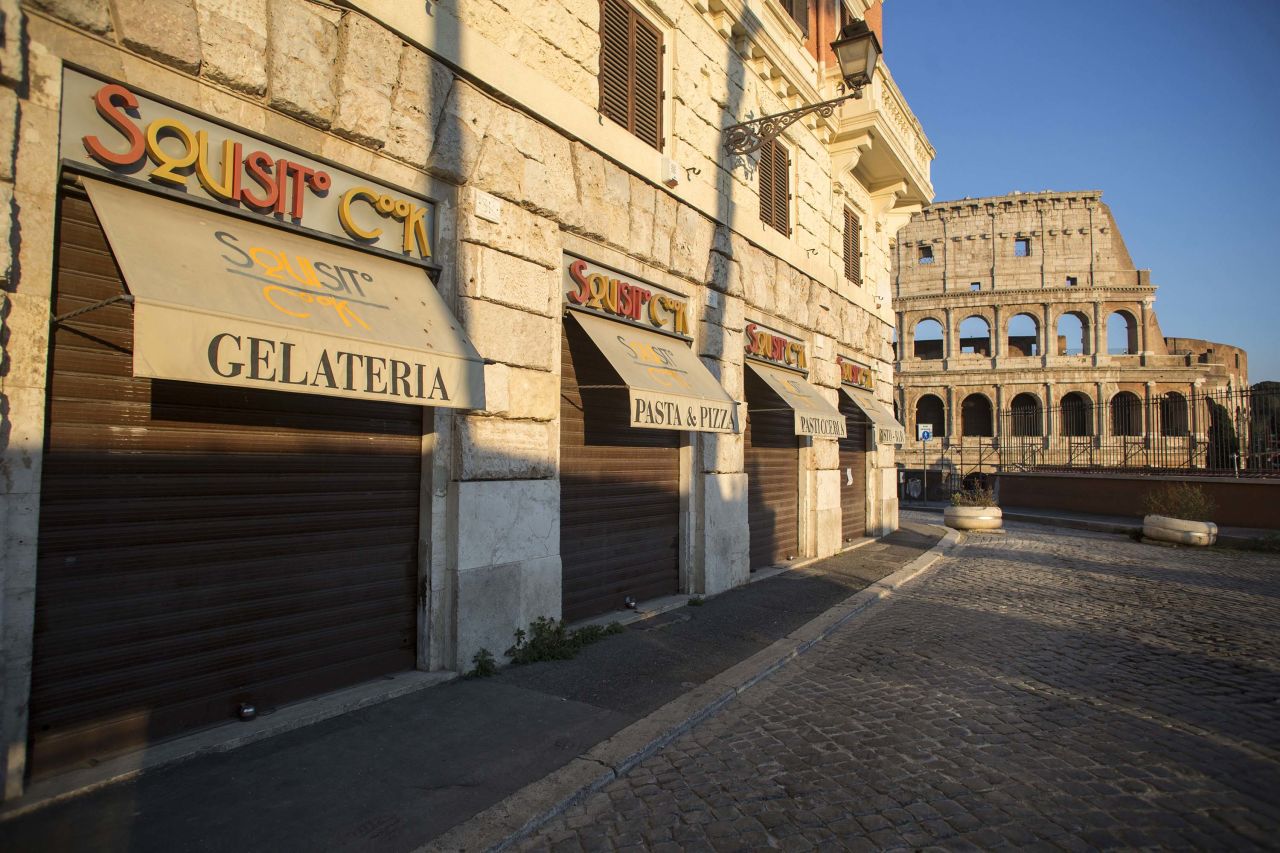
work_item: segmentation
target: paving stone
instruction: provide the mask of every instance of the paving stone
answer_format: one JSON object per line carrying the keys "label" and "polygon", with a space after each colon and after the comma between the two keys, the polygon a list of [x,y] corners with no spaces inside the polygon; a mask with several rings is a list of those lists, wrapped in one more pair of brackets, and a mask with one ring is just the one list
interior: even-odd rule
{"label": "paving stone", "polygon": [[670,827],[667,843],[686,849],[990,849],[994,848],[1090,850],[1123,847],[1226,849],[1272,845],[1280,808],[1265,792],[1280,790],[1280,716],[1273,711],[1280,691],[1280,632],[1275,631],[1274,602],[1280,595],[1280,558],[1267,554],[1206,549],[1154,549],[1119,536],[1009,525],[1006,538],[970,538],[920,581],[841,629],[626,775],[522,841],[519,850],[542,850],[576,837],[582,849],[619,849],[632,839],[610,821],[622,802],[646,827]]}

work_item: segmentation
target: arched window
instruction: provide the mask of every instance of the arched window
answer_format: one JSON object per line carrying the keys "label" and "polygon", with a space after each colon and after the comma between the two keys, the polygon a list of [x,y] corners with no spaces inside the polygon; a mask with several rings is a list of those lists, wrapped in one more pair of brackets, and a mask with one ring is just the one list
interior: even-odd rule
{"label": "arched window", "polygon": [[1111,399],[1111,431],[1113,435],[1122,436],[1139,436],[1143,434],[1143,424],[1142,401],[1137,395],[1125,390],[1114,395]]}
{"label": "arched window", "polygon": [[1034,317],[1025,313],[1020,313],[1011,318],[1008,329],[1008,340],[1006,352],[1010,356],[1040,356],[1039,333],[1038,323]]}
{"label": "arched window", "polygon": [[965,354],[975,354],[985,356],[991,356],[991,344],[990,327],[987,321],[981,316],[970,316],[962,321],[959,328],[960,344],[960,353]]}
{"label": "arched window", "polygon": [[1107,340],[1108,354],[1138,354],[1138,329],[1136,319],[1128,312],[1123,310],[1112,313],[1107,320]]}
{"label": "arched window", "polygon": [[945,406],[941,398],[932,394],[926,394],[919,398],[916,407],[916,424],[931,424],[933,436],[939,438],[946,436],[946,427]]}
{"label": "arched window", "polygon": [[1072,355],[1089,354],[1088,320],[1086,316],[1079,312],[1067,312],[1060,316],[1056,331],[1058,340],[1056,350],[1058,355]]}
{"label": "arched window", "polygon": [[961,436],[967,436],[990,437],[994,435],[993,412],[991,402],[984,394],[974,393],[965,397],[962,402],[961,421]]}
{"label": "arched window", "polygon": [[1163,436],[1174,437],[1180,437],[1188,435],[1188,410],[1186,398],[1178,392],[1168,392],[1160,400],[1160,408],[1161,432]]}
{"label": "arched window", "polygon": [[1011,405],[1011,420],[1010,427],[1013,437],[1037,437],[1043,435],[1043,424],[1041,406],[1039,400],[1031,393],[1020,393],[1013,398]]}
{"label": "arched window", "polygon": [[943,327],[938,321],[931,319],[922,319],[916,324],[913,334],[913,356],[918,359],[942,359],[944,354],[943,333]]}
{"label": "arched window", "polygon": [[1092,436],[1092,402],[1088,396],[1078,392],[1070,392],[1063,397],[1061,407],[1061,436]]}

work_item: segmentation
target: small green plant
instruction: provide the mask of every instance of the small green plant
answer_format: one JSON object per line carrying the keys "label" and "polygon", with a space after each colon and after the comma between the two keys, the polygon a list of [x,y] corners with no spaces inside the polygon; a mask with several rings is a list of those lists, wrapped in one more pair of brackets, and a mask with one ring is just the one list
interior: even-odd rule
{"label": "small green plant", "polygon": [[544,661],[572,659],[580,649],[604,638],[625,631],[617,621],[606,626],[589,625],[571,632],[561,621],[540,616],[529,626],[529,630],[517,629],[515,633],[515,643],[505,653],[516,665]]}
{"label": "small green plant", "polygon": [[688,606],[695,607],[700,607],[705,603],[703,598],[700,596],[692,596],[688,602]]}
{"label": "small green plant", "polygon": [[970,489],[960,490],[952,493],[950,499],[951,505],[958,507],[992,507],[998,505],[993,490],[979,486]]}
{"label": "small green plant", "polygon": [[1173,482],[1164,484],[1149,491],[1144,500],[1146,513],[1191,521],[1211,521],[1216,509],[1216,504],[1200,485],[1184,482]]}
{"label": "small green plant", "polygon": [[475,678],[483,678],[492,676],[497,673],[497,665],[496,660],[492,653],[486,648],[482,648],[474,654],[472,659],[473,667],[467,674],[468,677]]}

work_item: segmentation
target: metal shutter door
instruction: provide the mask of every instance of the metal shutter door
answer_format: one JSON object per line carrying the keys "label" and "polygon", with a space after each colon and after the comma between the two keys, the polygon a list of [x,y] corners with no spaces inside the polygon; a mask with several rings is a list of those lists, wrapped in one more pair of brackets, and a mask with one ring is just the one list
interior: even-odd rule
{"label": "metal shutter door", "polygon": [[641,600],[679,592],[679,535],[680,527],[679,432],[629,427],[629,396],[625,388],[579,388],[594,385],[620,386],[621,381],[583,331],[575,323],[565,322],[562,335],[561,456],[561,555],[563,570],[563,618],[568,622],[622,607],[625,595]]}
{"label": "metal shutter door", "polygon": [[[131,370],[132,316],[128,306],[115,303],[64,322],[53,334],[42,492],[31,709],[32,775],[38,777],[202,726],[233,719],[242,700],[261,709],[415,666],[422,410],[415,407],[134,378]],[[62,314],[123,292],[122,282],[92,208],[83,197],[68,196],[61,200],[55,314]]]}
{"label": "metal shutter door", "polygon": [[866,536],[865,520],[866,516],[866,435],[868,421],[860,409],[841,395],[839,409],[846,418],[847,437],[839,439],[839,459],[841,484],[842,538],[845,543]]}
{"label": "metal shutter door", "polygon": [[794,431],[794,412],[748,368],[745,378],[745,389],[748,406],[744,444],[745,470],[748,476],[748,516],[750,531],[750,566],[752,570],[773,565],[799,556],[798,517],[799,477],[799,443]]}

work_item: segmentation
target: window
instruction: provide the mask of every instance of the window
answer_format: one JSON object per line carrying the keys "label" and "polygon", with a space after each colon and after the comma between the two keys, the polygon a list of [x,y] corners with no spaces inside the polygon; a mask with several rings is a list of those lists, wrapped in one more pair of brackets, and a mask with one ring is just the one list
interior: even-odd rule
{"label": "window", "polygon": [[780,0],[780,3],[792,19],[800,28],[807,39],[809,32],[809,0]]}
{"label": "window", "polygon": [[845,279],[861,286],[860,222],[856,214],[849,209],[845,207],[844,214],[843,252]]}
{"label": "window", "polygon": [[1015,238],[1014,253],[1016,257],[1029,257],[1031,254],[1031,243],[1030,238]]}
{"label": "window", "polygon": [[662,150],[662,56],[664,49],[660,32],[623,0],[600,0],[601,20],[601,43],[599,80],[601,113],[620,124],[630,132],[656,149]]}
{"label": "window", "polygon": [[923,265],[932,264],[934,261],[934,256],[932,246],[928,245],[920,245],[918,248],[918,262]]}
{"label": "window", "polygon": [[1073,287],[1077,286],[1078,282],[1078,278],[1074,276],[1066,276],[1066,287]]}
{"label": "window", "polygon": [[973,292],[977,292],[981,290],[981,282],[972,282],[970,285],[970,290]]}
{"label": "window", "polygon": [[775,141],[771,141],[760,147],[759,172],[760,212],[761,221],[778,231],[785,236],[789,236],[791,232],[789,217],[790,213],[790,194],[789,189],[790,167],[789,154],[786,148]]}

